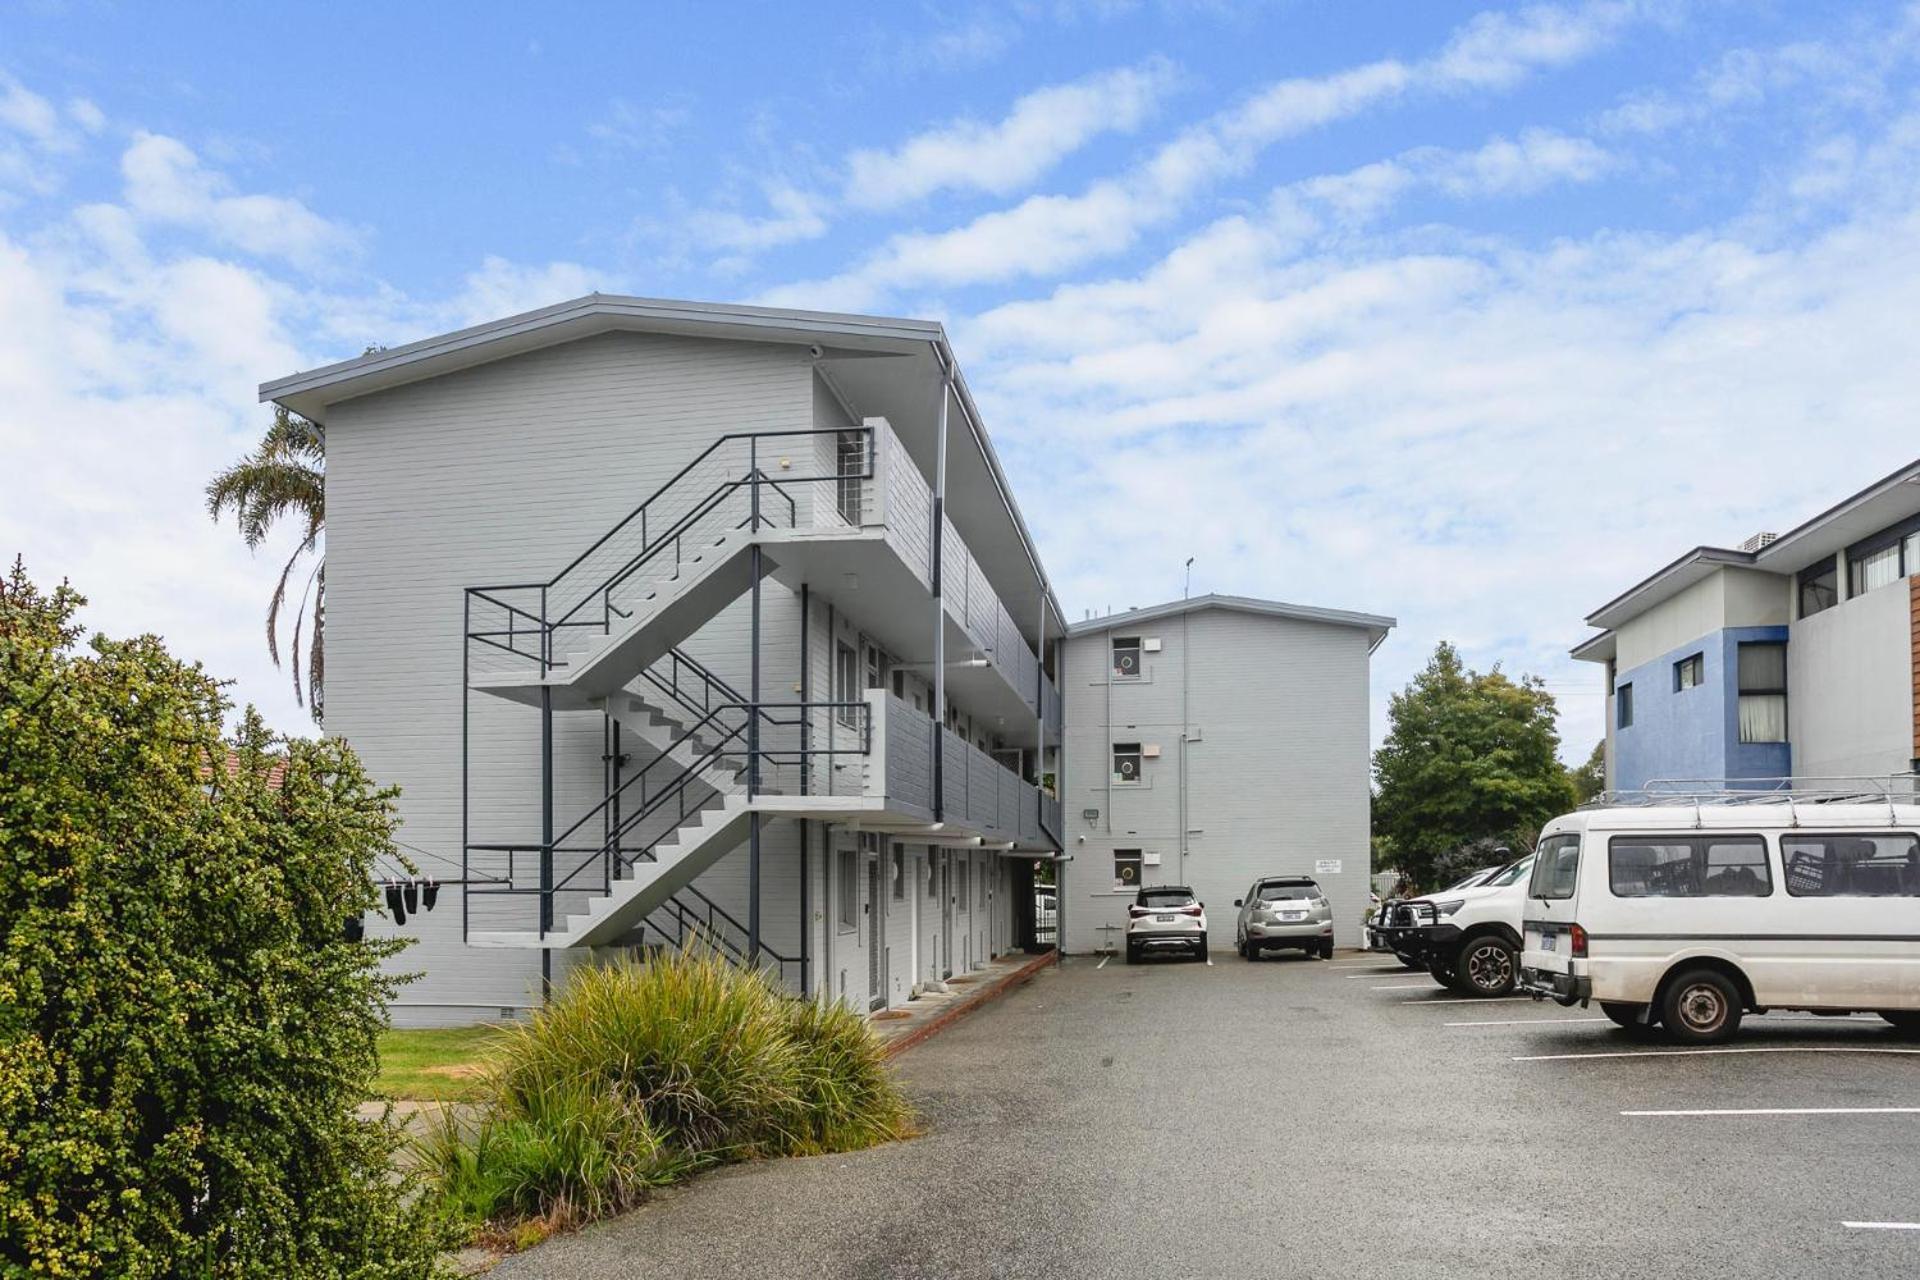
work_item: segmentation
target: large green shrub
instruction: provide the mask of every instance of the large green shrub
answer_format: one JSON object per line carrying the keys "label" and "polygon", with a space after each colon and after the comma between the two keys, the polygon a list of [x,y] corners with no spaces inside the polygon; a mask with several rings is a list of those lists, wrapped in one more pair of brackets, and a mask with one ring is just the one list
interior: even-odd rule
{"label": "large green shrub", "polygon": [[751,1157],[853,1150],[908,1134],[912,1115],[885,1064],[881,1045],[863,1018],[846,1008],[793,999],[767,979],[706,951],[688,951],[577,969],[545,1010],[506,1032],[478,1116],[449,1118],[422,1147],[426,1162],[437,1174],[451,1218],[501,1229],[527,1217],[562,1226],[629,1206],[646,1191],[701,1166]]}
{"label": "large green shrub", "polygon": [[79,646],[72,591],[37,592],[18,563],[0,589],[0,1272],[73,1276],[385,1276],[428,1274],[439,1247],[413,1183],[394,1172],[395,1127],[354,1118],[376,1069],[375,1040],[393,984],[378,968],[392,943],[346,941],[342,922],[374,906],[373,860],[391,852],[391,797],[373,787],[348,748],[334,741],[273,740],[255,715],[245,716],[230,750],[220,733],[228,706],[215,679],[171,657],[153,636]]}

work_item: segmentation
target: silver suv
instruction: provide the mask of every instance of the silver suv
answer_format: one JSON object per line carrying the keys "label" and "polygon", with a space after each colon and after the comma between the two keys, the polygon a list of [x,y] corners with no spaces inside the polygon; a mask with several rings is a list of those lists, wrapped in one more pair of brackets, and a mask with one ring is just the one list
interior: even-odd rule
{"label": "silver suv", "polygon": [[1330,959],[1333,953],[1334,929],[1331,905],[1316,881],[1306,876],[1265,877],[1255,882],[1244,899],[1234,900],[1239,913],[1236,929],[1236,950],[1249,961],[1258,960],[1263,950],[1296,948],[1323,959]]}

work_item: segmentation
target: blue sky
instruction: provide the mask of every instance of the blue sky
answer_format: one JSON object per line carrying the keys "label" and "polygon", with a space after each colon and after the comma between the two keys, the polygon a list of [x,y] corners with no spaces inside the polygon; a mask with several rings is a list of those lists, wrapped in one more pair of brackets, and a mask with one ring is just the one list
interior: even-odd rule
{"label": "blue sky", "polygon": [[936,317],[948,324],[1070,616],[1177,595],[1188,554],[1196,587],[1396,614],[1403,624],[1376,658],[1375,716],[1443,636],[1478,663],[1543,674],[1560,700],[1570,758],[1600,736],[1599,673],[1565,658],[1587,611],[1686,547],[1789,526],[1914,457],[1920,267],[1920,9],[1908,4],[1670,3],[1031,3],[1003,6],[515,6],[179,6],[28,2],[0,11],[0,542],[89,592],[94,626],[160,631],[291,730],[303,721],[258,639],[273,557],[252,558],[199,510],[199,485],[259,430],[255,384],[299,367],[597,290]]}

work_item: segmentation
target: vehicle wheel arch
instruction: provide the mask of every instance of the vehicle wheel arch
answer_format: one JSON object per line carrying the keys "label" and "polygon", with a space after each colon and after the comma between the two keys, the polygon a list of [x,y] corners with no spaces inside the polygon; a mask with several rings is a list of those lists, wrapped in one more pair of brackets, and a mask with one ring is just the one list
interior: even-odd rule
{"label": "vehicle wheel arch", "polygon": [[1459,948],[1463,951],[1474,942],[1489,935],[1496,936],[1518,951],[1524,949],[1524,940],[1518,931],[1504,922],[1492,921],[1471,926],[1462,934]]}
{"label": "vehicle wheel arch", "polygon": [[1656,985],[1650,1005],[1654,1009],[1661,1009],[1671,985],[1683,973],[1700,969],[1709,969],[1720,973],[1731,981],[1741,1000],[1745,1011],[1752,1011],[1759,1007],[1751,980],[1742,967],[1730,957],[1717,952],[1703,951],[1678,957],[1670,962]]}

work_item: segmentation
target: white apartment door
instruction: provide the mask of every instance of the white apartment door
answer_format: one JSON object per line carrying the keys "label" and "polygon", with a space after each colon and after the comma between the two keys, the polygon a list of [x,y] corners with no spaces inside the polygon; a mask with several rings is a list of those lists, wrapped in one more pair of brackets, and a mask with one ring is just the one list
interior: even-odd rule
{"label": "white apartment door", "polygon": [[953,972],[953,959],[952,936],[955,924],[955,917],[952,891],[953,871],[952,856],[950,852],[943,851],[940,856],[940,882],[942,909],[941,945],[941,978],[951,977]]}
{"label": "white apartment door", "polygon": [[867,890],[869,973],[869,1010],[883,1009],[888,999],[885,986],[883,897],[881,859],[875,854],[867,859]]}

